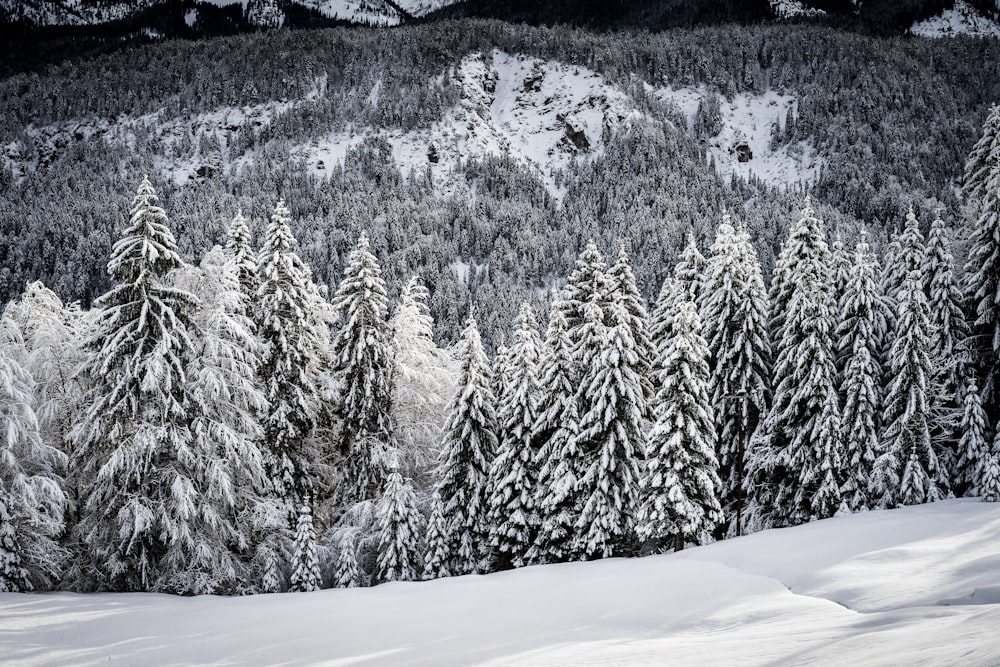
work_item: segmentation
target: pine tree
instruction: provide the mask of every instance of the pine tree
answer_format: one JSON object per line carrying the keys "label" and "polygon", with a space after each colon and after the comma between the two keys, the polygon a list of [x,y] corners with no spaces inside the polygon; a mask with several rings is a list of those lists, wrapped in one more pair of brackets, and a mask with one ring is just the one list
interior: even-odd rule
{"label": "pine tree", "polygon": [[654,309],[650,319],[649,333],[655,349],[654,361],[662,356],[667,344],[674,334],[674,323],[679,305],[685,298],[684,289],[681,283],[672,276],[668,275],[662,283]]}
{"label": "pine tree", "polygon": [[[1000,454],[994,452],[989,454],[984,462],[982,473],[978,485],[983,502],[1000,502]],[[997,449],[996,443],[993,450]]]}
{"label": "pine tree", "polygon": [[931,443],[929,420],[928,386],[932,371],[929,353],[931,345],[928,308],[922,285],[922,277],[919,269],[911,272],[900,294],[900,302],[897,314],[898,336],[892,348],[891,382],[887,390],[885,404],[886,424],[881,451],[874,468],[872,492],[881,507],[895,507],[902,504],[916,504],[940,499],[946,491],[947,480],[942,478],[942,471]]}
{"label": "pine tree", "polygon": [[989,424],[996,424],[1000,418],[1000,395],[995,358],[1000,352],[1000,105],[993,105],[990,110],[981,138],[974,147],[966,164],[963,193],[969,202],[972,219],[965,276],[966,280],[965,293],[973,318],[968,347],[978,374],[979,385],[984,397],[983,404]]}
{"label": "pine tree", "polygon": [[879,365],[878,330],[885,325],[881,318],[877,280],[880,272],[876,259],[869,249],[864,231],[856,247],[852,271],[840,304],[841,317],[837,332],[840,366],[844,369],[840,384],[840,392],[844,402],[842,425],[842,438],[844,451],[842,493],[847,508],[853,512],[872,508],[872,500],[869,495],[869,479],[879,448],[876,420],[880,412],[882,370]]}
{"label": "pine tree", "polygon": [[990,454],[987,436],[987,425],[979,390],[973,378],[969,378],[963,385],[962,394],[962,412],[959,427],[960,437],[957,444],[957,465],[958,477],[953,479],[954,487],[962,491],[965,496],[981,495],[978,485],[982,478],[983,468]]}
{"label": "pine tree", "polygon": [[357,562],[356,547],[353,534],[347,531],[340,540],[334,576],[334,586],[338,588],[354,588],[361,586],[361,576]]}
{"label": "pine tree", "polygon": [[[575,349],[581,344],[581,333],[585,324],[585,312],[589,303],[596,299],[603,312],[613,297],[614,286],[607,275],[608,269],[602,255],[592,240],[587,244],[575,263],[573,271],[568,279],[564,289],[564,302],[565,316],[570,339]],[[574,379],[579,377],[583,369],[575,369]]]}
{"label": "pine tree", "polygon": [[63,525],[67,499],[59,472],[66,467],[66,457],[62,452],[43,442],[39,425],[31,405],[31,378],[22,365],[26,354],[18,329],[6,312],[0,321],[0,417],[4,426],[4,436],[0,441],[0,592],[23,592],[50,588],[60,575],[66,554],[58,541]]}
{"label": "pine tree", "polygon": [[200,521],[211,507],[211,471],[215,463],[203,450],[192,449],[189,374],[198,326],[192,320],[200,305],[189,292],[166,285],[168,274],[183,266],[173,237],[166,225],[167,218],[148,179],[143,179],[133,203],[129,225],[113,248],[108,270],[116,286],[100,298],[95,333],[86,343],[89,355],[82,372],[90,383],[83,414],[69,435],[76,446],[73,464],[83,496],[82,517],[76,532],[90,562],[86,569],[94,574],[93,587],[114,590],[171,590],[170,583],[179,575],[177,561],[164,562],[163,555],[183,541],[200,542],[207,525]]}
{"label": "pine tree", "polygon": [[394,363],[387,319],[387,303],[386,289],[377,260],[371,252],[366,234],[362,234],[355,249],[349,256],[342,280],[332,301],[343,323],[333,340],[334,370],[342,397],[341,416],[343,421],[339,449],[346,462],[339,498],[346,504],[380,496],[385,477],[385,451],[393,432],[391,417],[392,380],[394,373]]}
{"label": "pine tree", "polygon": [[605,326],[601,308],[596,294],[587,308],[578,361],[583,371],[576,398],[581,408],[580,426],[577,441],[585,471],[578,482],[584,504],[576,527],[577,537],[573,551],[587,559],[601,558],[623,553],[633,535],[635,511],[638,504],[639,462],[646,452],[642,420],[647,411],[643,379],[637,372],[638,358],[627,315],[619,303],[610,304],[610,326]]}
{"label": "pine tree", "polygon": [[706,268],[703,303],[704,329],[709,351],[711,403],[716,422],[719,472],[721,478],[720,499],[727,511],[731,532],[738,535],[742,533],[744,471],[751,438],[766,410],[769,385],[770,346],[767,328],[767,298],[757,254],[745,230],[735,231],[728,215],[724,214]]}
{"label": "pine tree", "polygon": [[840,232],[839,231],[834,234],[834,239],[831,245],[831,273],[833,277],[835,298],[838,303],[842,299],[847,287],[852,271],[852,263],[850,255],[844,246]]}
{"label": "pine tree", "polygon": [[316,422],[317,380],[312,368],[315,361],[315,340],[320,336],[311,317],[310,271],[292,248],[297,244],[289,226],[290,214],[283,201],[279,201],[272,216],[258,260],[258,272],[261,282],[256,302],[257,331],[266,348],[259,371],[263,385],[265,399],[269,407],[264,419],[264,444],[273,486],[277,494],[286,504],[289,528],[295,530],[297,509],[311,493],[312,483],[310,467],[314,457],[307,442]]}
{"label": "pine tree", "polygon": [[536,420],[539,389],[537,371],[539,342],[535,317],[530,305],[524,302],[520,309],[514,341],[509,351],[508,363],[510,372],[508,391],[501,399],[499,417],[501,435],[498,453],[491,465],[488,482],[489,503],[487,523],[490,527],[494,561],[499,570],[522,566],[537,531],[540,520],[534,501],[534,490],[538,475],[535,466],[535,452],[532,441],[532,428]]}
{"label": "pine tree", "polygon": [[246,298],[248,304],[253,304],[258,292],[260,283],[257,264],[257,258],[252,246],[252,237],[246,220],[240,210],[233,219],[227,231],[226,251],[235,267],[240,288]]}
{"label": "pine tree", "polygon": [[449,544],[448,570],[453,574],[476,573],[483,568],[488,531],[485,525],[487,474],[498,447],[496,430],[495,400],[490,386],[491,370],[482,346],[476,321],[470,317],[465,328],[460,352],[461,370],[455,393],[449,408],[443,441],[438,490],[441,496]]}
{"label": "pine tree", "polygon": [[297,523],[293,547],[292,566],[290,581],[290,592],[308,592],[319,590],[322,578],[320,573],[316,545],[316,537],[313,524],[312,513],[307,496],[298,510]]}
{"label": "pine tree", "polygon": [[615,263],[608,272],[608,278],[612,286],[612,295],[623,307],[628,317],[639,360],[638,372],[645,377],[650,374],[657,351],[649,332],[649,318],[637,285],[626,250],[622,245]]}
{"label": "pine tree", "polygon": [[764,509],[777,525],[802,523],[813,517],[824,518],[832,515],[839,508],[839,490],[836,475],[840,468],[839,428],[840,413],[836,390],[836,372],[833,342],[835,317],[829,255],[822,224],[807,201],[801,219],[793,228],[779,256],[783,284],[790,289],[786,297],[783,286],[772,305],[772,311],[782,304],[788,304],[777,329],[782,336],[775,341],[775,363],[773,377],[778,381],[763,435],[766,449],[754,464],[753,483],[772,487],[773,507]]}
{"label": "pine tree", "polygon": [[675,551],[682,549],[687,542],[704,543],[724,516],[715,490],[721,486],[715,452],[716,438],[714,419],[708,393],[709,376],[707,344],[700,334],[701,324],[693,301],[680,303],[676,332],[659,364],[661,380],[654,402],[655,423],[649,435],[649,456],[642,488],[642,502],[639,514],[639,535],[645,539],[660,542],[673,535]]}
{"label": "pine tree", "polygon": [[384,492],[377,508],[378,542],[378,553],[375,577],[377,582],[401,581],[416,581],[420,579],[421,565],[419,540],[422,534],[421,517],[417,507],[414,492],[409,483],[405,483],[398,471],[393,470],[388,476]]}
{"label": "pine tree", "polygon": [[579,452],[576,448],[578,421],[575,402],[575,389],[571,376],[573,365],[572,351],[564,313],[564,303],[555,295],[550,306],[550,315],[543,352],[540,357],[538,376],[540,384],[537,417],[532,427],[532,441],[535,452],[534,468],[538,471],[538,480],[534,490],[533,504],[537,508],[540,518],[537,535],[527,558],[528,562],[540,563],[568,560],[576,524],[582,504],[576,490],[576,482],[582,471],[578,469]]}
{"label": "pine tree", "polygon": [[427,522],[425,542],[426,546],[423,564],[423,579],[428,580],[452,576],[448,568],[448,538],[440,494],[436,491],[432,494],[430,514]]}
{"label": "pine tree", "polygon": [[693,232],[689,230],[687,236],[687,241],[674,270],[674,276],[683,288],[685,292],[685,298],[689,298],[696,303],[700,303],[702,292],[703,271],[706,264],[706,260],[699,250]]}

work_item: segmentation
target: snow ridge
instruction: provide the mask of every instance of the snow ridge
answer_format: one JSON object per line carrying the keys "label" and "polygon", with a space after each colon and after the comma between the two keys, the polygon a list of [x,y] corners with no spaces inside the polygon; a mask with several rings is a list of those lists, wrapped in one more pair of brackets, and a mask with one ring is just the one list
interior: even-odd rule
{"label": "snow ridge", "polygon": [[955,0],[954,7],[945,10],[937,16],[915,23],[910,29],[911,33],[918,36],[933,38],[940,38],[961,35],[986,38],[1000,38],[1000,23],[983,15],[965,0]]}

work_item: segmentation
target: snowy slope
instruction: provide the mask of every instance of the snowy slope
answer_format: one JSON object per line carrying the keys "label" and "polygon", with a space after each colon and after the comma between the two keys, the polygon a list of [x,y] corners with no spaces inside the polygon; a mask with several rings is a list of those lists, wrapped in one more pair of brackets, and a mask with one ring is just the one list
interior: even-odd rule
{"label": "snowy slope", "polygon": [[[772,126],[776,123],[782,128],[789,112],[796,115],[797,99],[790,95],[768,91],[762,95],[740,94],[729,100],[722,99],[719,104],[722,126],[721,131],[706,140],[706,149],[719,175],[727,179],[734,174],[745,180],[752,175],[772,186],[783,187],[814,183],[819,178],[823,163],[810,140],[776,146],[773,151],[770,145]],[[699,103],[708,93],[702,88],[648,88],[649,92],[662,100],[673,104],[688,121],[688,129],[692,128]],[[739,160],[736,148],[746,144],[753,157],[744,163]]]}
{"label": "snowy slope", "polygon": [[770,531],[672,555],[536,567],[485,576],[468,576],[423,583],[397,583],[371,588],[231,599],[208,597],[184,598],[147,594],[113,595],[0,595],[0,654],[11,665],[162,665],[166,664],[259,665],[581,665],[983,665],[1000,663],[1000,505],[963,500],[832,519],[790,529]]}
{"label": "snowy slope", "polygon": [[964,0],[955,0],[954,7],[943,11],[940,15],[915,23],[910,30],[913,35],[936,38],[952,36],[963,34],[977,37],[1000,38],[1000,24],[984,16]]}

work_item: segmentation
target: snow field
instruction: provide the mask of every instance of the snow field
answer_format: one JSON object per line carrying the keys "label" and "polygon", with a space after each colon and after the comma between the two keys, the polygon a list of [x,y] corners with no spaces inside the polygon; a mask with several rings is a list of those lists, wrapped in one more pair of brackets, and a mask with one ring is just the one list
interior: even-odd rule
{"label": "snow field", "polygon": [[472,575],[419,583],[393,583],[366,589],[332,589],[314,593],[263,595],[243,598],[179,597],[149,594],[0,594],[0,653],[10,665],[177,665],[462,665],[769,665],[994,665],[1000,662],[1000,506],[972,499],[857,514],[757,534],[663,556],[529,567],[485,576]]}

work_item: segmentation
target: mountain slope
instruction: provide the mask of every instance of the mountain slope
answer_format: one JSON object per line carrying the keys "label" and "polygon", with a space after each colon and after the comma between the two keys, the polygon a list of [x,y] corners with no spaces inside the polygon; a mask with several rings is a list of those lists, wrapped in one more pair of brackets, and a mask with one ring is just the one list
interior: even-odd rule
{"label": "mountain slope", "polygon": [[179,664],[490,665],[695,665],[710,664],[883,665],[998,664],[1000,641],[995,630],[1000,620],[1000,505],[963,500],[836,518],[787,529],[769,531],[675,554],[535,567],[485,576],[467,576],[422,583],[395,583],[372,588],[236,598],[179,598],[152,594],[46,595],[0,594],[0,652],[17,665]]}

